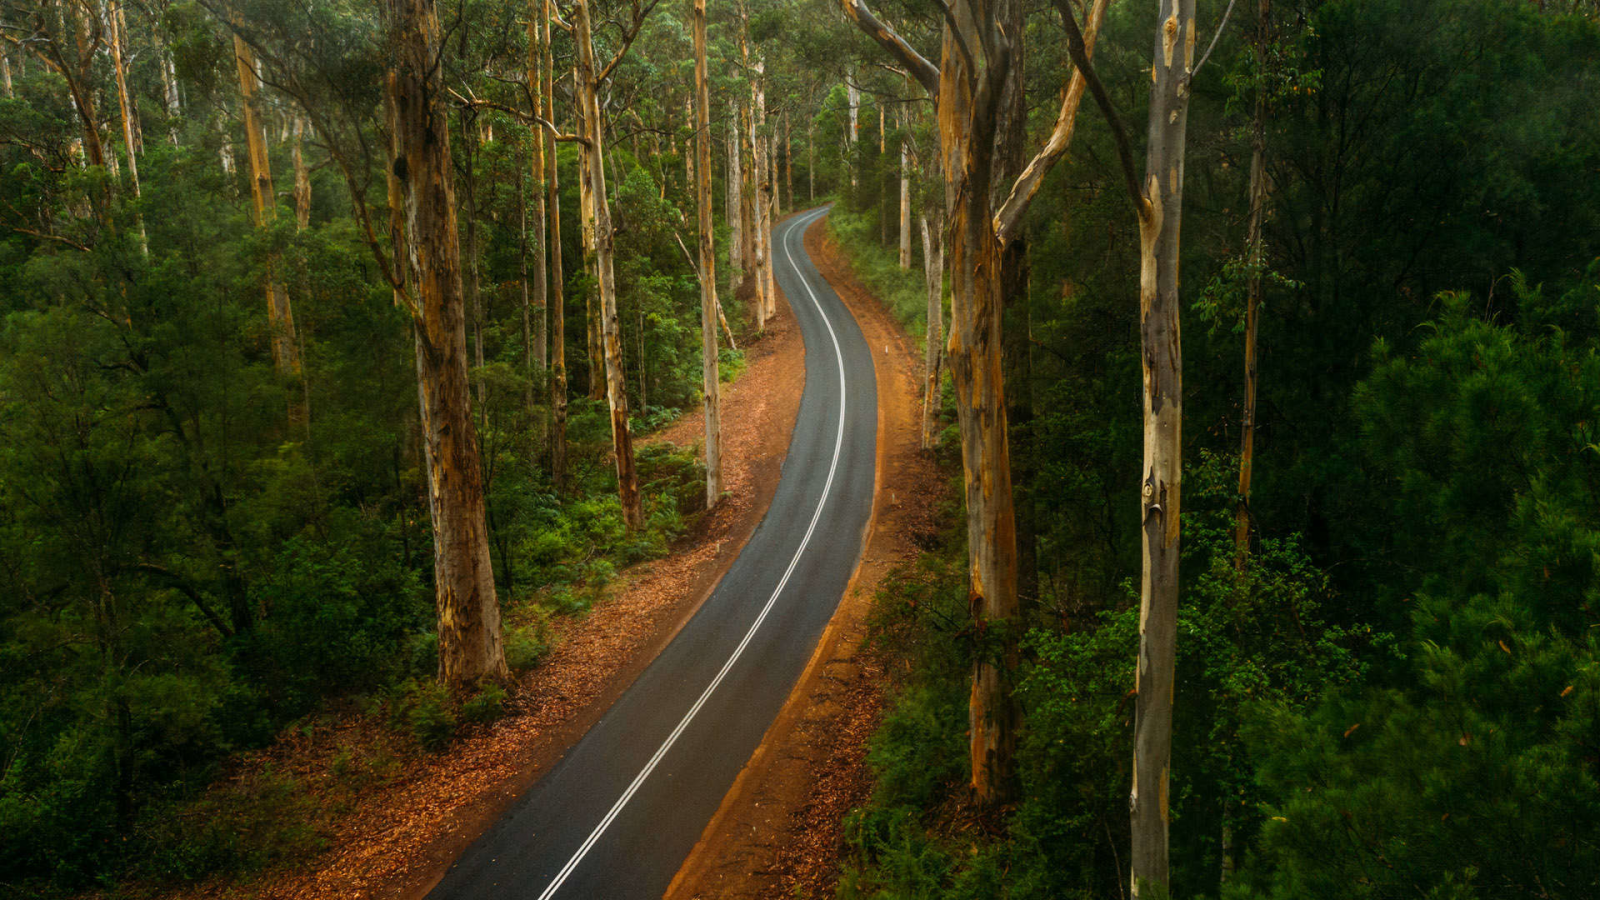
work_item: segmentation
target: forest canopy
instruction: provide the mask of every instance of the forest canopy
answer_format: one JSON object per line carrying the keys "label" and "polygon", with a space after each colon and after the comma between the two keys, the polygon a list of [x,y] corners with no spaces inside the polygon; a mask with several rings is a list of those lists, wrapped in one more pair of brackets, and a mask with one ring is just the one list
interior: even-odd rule
{"label": "forest canopy", "polygon": [[[780,309],[771,271],[773,221],[830,202],[827,232],[925,353],[923,444],[956,484],[942,534],[877,600],[875,645],[907,661],[869,752],[877,787],[844,826],[839,897],[1587,897],[1600,893],[1600,95],[1600,8],[1588,0],[959,0],[745,0],[697,4],[648,0],[388,0],[0,0],[0,890],[47,895],[122,884],[173,885],[303,863],[327,840],[295,805],[292,774],[243,809],[219,813],[214,793],[244,756],[327,719],[379,721],[408,752],[441,752],[550,651],[552,620],[583,615],[622,567],[659,556],[726,492],[714,429],[696,451],[633,440],[716,399]],[[1190,27],[1180,72],[1163,28]],[[1162,799],[1128,808],[1140,770]]]}

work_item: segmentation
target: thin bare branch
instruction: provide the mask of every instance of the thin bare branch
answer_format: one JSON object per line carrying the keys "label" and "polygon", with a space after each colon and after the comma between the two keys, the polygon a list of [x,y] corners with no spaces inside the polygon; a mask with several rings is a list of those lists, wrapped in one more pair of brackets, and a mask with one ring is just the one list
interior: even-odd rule
{"label": "thin bare branch", "polygon": [[1068,37],[1069,51],[1075,66],[1085,77],[1088,88],[1111,128],[1130,197],[1141,219],[1149,213],[1149,202],[1141,187],[1127,129],[1096,72],[1089,57],[1084,38],[1068,0],[1052,0],[1061,16]]}
{"label": "thin bare branch", "polygon": [[889,26],[875,17],[862,0],[839,0],[845,14],[857,27],[896,57],[926,89],[931,97],[937,98],[939,91],[939,69],[914,49]]}

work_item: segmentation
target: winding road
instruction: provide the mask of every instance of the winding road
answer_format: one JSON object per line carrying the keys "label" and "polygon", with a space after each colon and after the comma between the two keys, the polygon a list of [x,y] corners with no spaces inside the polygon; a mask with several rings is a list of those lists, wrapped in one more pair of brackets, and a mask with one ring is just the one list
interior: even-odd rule
{"label": "winding road", "polygon": [[791,216],[774,234],[775,277],[801,327],[805,345],[805,388],[779,485],[767,514],[717,588],[675,638],[580,741],[454,864],[429,896],[438,900],[589,898],[660,898],[796,683],[857,564],[872,503],[877,425],[876,383],[870,351],[854,318],[804,252],[803,233],[826,209]]}

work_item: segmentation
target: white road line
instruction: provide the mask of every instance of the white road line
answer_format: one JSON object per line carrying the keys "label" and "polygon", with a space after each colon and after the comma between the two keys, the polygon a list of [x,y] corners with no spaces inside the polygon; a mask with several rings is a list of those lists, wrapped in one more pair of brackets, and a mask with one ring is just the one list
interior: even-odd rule
{"label": "white road line", "polygon": [[830,493],[841,453],[845,427],[847,388],[841,348],[833,327],[803,271],[796,264],[790,248],[790,239],[801,222],[808,224],[823,214],[825,210],[791,223],[782,241],[789,263],[805,288],[829,332],[835,351],[841,390],[838,431],[832,460],[822,494],[804,537],[781,579],[756,619],[721,669],[632,782],[550,884],[539,896],[539,900],[550,900],[616,818],[686,729],[741,656],[772,609],[807,547]]}

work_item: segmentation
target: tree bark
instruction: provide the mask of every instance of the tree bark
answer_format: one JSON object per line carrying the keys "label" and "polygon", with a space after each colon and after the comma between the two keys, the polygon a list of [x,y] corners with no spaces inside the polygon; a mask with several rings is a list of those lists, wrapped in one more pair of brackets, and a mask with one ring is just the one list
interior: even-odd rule
{"label": "tree bark", "polygon": [[[139,141],[137,137],[136,112],[127,88],[123,28],[125,21],[119,4],[105,16],[109,34],[109,41],[118,96],[122,132],[125,150],[128,160],[131,189],[136,200],[142,197],[137,159]],[[135,224],[141,253],[145,258],[149,256],[148,239],[142,213],[135,214]]]}
{"label": "tree bark", "polygon": [[395,66],[389,80],[395,122],[393,166],[405,212],[404,268],[416,299],[415,333],[420,405],[434,535],[440,678],[448,684],[462,685],[507,675],[489,547],[478,440],[472,416],[461,269],[449,130],[441,99],[440,30],[433,0],[389,0],[395,34]]}
{"label": "tree bark", "polygon": [[846,134],[847,157],[846,162],[850,175],[851,189],[858,187],[858,176],[856,168],[855,151],[859,135],[859,117],[860,95],[852,73],[847,73],[846,81],[849,128]]}
{"label": "tree bark", "polygon": [[[567,486],[567,450],[566,431],[568,396],[565,326],[565,290],[562,251],[558,162],[554,134],[544,133],[544,148],[549,165],[545,202],[549,219],[548,235],[550,275],[549,315],[551,326],[550,353],[550,390],[552,413],[551,468],[552,485],[559,496]],[[544,0],[543,26],[540,37],[543,60],[543,84],[544,106],[550,121],[554,121],[554,88],[551,22],[554,17],[553,0]]]}
{"label": "tree bark", "polygon": [[906,116],[903,107],[901,111],[900,164],[899,253],[899,265],[902,270],[909,270],[911,266],[912,245],[911,230],[911,209],[909,153]]}
{"label": "tree bark", "polygon": [[736,98],[730,98],[730,122],[727,145],[727,166],[726,217],[730,231],[729,250],[729,294],[736,294],[741,278],[741,271],[746,263],[744,255],[744,209],[745,205],[743,187],[741,122],[740,107]]}
{"label": "tree bark", "polygon": [[710,173],[710,129],[706,47],[706,0],[693,0],[693,38],[695,49],[695,139],[694,156],[697,160],[695,184],[697,199],[699,232],[698,239],[702,316],[702,367],[705,419],[706,508],[714,507],[722,493],[720,409],[720,390],[717,331],[718,325],[718,303],[716,294],[713,207]]}
{"label": "tree bark", "polygon": [[[1262,224],[1266,200],[1265,140],[1266,90],[1259,84],[1256,89],[1251,136],[1252,151],[1249,178],[1249,210],[1246,245],[1249,264],[1246,305],[1245,340],[1245,393],[1241,418],[1241,452],[1235,525],[1236,567],[1243,571],[1250,550],[1251,528],[1250,502],[1252,487],[1258,380],[1257,337],[1264,259],[1262,239]],[[1257,31],[1254,50],[1259,78],[1266,64],[1266,46],[1271,0],[1259,0]],[[1231,869],[1232,860],[1230,855],[1225,861],[1224,878]]]}
{"label": "tree bark", "polygon": [[294,189],[293,194],[298,229],[303,230],[308,227],[310,218],[312,195],[309,172],[305,163],[302,146],[302,136],[305,126],[305,119],[299,115],[294,118],[293,131],[292,159],[294,170]]}
{"label": "tree bark", "polygon": [[[464,283],[467,305],[471,315],[470,329],[473,347],[473,367],[480,372],[485,365],[484,339],[483,333],[485,315],[481,292],[476,193],[476,163],[478,134],[475,108],[462,107],[460,117],[464,154],[463,179],[465,190],[465,242],[462,248],[465,258],[466,277]],[[485,386],[481,378],[474,384],[476,401],[481,405],[485,403]],[[466,30],[461,31],[463,48],[466,40]]]}
{"label": "tree bark", "polygon": [[[1021,105],[1007,91],[1020,91],[1020,77],[1010,86],[1013,52],[1020,54],[1021,28],[998,28],[995,23],[1018,13],[990,0],[956,0],[949,6],[938,68],[866,9],[864,0],[841,0],[845,14],[917,79],[936,101],[941,165],[945,180],[952,293],[949,362],[956,390],[966,490],[969,555],[969,610],[974,634],[998,633],[981,651],[975,664],[969,706],[971,781],[976,802],[988,806],[1003,800],[1009,790],[1018,714],[1009,684],[1017,657],[1016,633],[1019,627],[1018,556],[1003,370],[1002,319],[1006,223],[994,216],[995,169],[1012,155],[1015,126],[998,131],[999,119]],[[1024,200],[1009,212],[1019,218],[1028,203]],[[1063,107],[1062,117],[1076,112]]]}
{"label": "tree bark", "polygon": [[614,236],[606,190],[603,141],[588,0],[576,0],[573,7],[575,40],[577,45],[577,91],[582,109],[584,178],[588,182],[594,220],[593,226],[603,342],[606,393],[611,413],[613,447],[618,477],[618,491],[626,526],[629,531],[640,530],[644,524],[634,459],[613,272]]}
{"label": "tree bark", "polygon": [[1194,0],[1163,0],[1155,40],[1143,206],[1140,210],[1140,318],[1143,383],[1144,451],[1141,506],[1142,544],[1141,619],[1134,743],[1134,778],[1130,802],[1132,826],[1132,897],[1164,896],[1168,886],[1169,781],[1175,678],[1175,649],[1178,593],[1181,479],[1182,372],[1179,324],[1179,248],[1190,75],[1194,62],[1195,36]]}
{"label": "tree bark", "polygon": [[[252,48],[235,33],[234,47],[251,173],[251,191],[256,223],[259,228],[268,229],[276,219],[276,198],[268,154],[263,118],[259,105],[259,80]],[[265,288],[268,310],[272,359],[278,375],[289,381],[288,419],[292,430],[303,430],[308,422],[305,394],[299,382],[302,377],[299,349],[289,294],[277,273],[280,263],[279,254],[269,249],[266,259]]]}
{"label": "tree bark", "polygon": [[925,356],[925,366],[922,441],[923,449],[931,449],[940,442],[936,427],[941,398],[941,371],[943,332],[943,283],[944,239],[943,227],[936,223],[930,223],[929,213],[925,212],[921,218],[921,229],[924,252],[924,272],[927,297]]}

